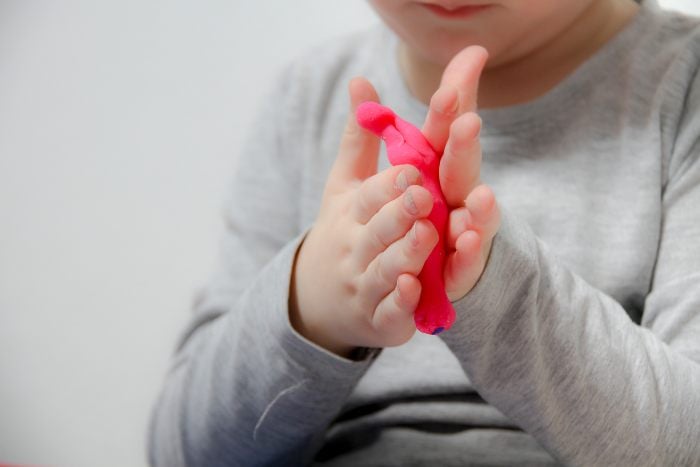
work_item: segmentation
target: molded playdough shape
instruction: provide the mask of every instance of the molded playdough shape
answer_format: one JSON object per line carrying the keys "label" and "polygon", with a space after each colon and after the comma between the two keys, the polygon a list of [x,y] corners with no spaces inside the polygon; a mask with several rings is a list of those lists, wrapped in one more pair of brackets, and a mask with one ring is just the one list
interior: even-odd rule
{"label": "molded playdough shape", "polygon": [[421,172],[422,184],[433,196],[434,202],[432,210],[428,217],[439,233],[439,240],[427,259],[418,277],[422,287],[421,295],[414,317],[417,329],[426,334],[437,334],[451,327],[455,320],[455,311],[445,292],[443,272],[447,253],[445,239],[448,217],[448,210],[446,200],[440,188],[439,175],[439,163],[442,155],[435,151],[418,128],[400,118],[390,109],[375,102],[368,101],[359,105],[356,111],[356,117],[359,125],[381,137],[385,142],[389,161],[392,165],[411,164]]}

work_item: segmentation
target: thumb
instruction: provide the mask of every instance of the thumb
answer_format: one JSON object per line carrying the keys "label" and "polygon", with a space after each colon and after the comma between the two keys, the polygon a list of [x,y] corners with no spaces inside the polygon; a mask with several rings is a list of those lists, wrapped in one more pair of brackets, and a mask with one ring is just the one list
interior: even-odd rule
{"label": "thumb", "polygon": [[475,112],[477,108],[478,87],[481,74],[488,59],[488,53],[486,49],[480,46],[474,45],[467,47],[454,56],[444,71],[441,81],[441,86],[446,85],[457,89],[458,95],[458,116],[466,112]]}
{"label": "thumb", "polygon": [[488,52],[482,46],[468,46],[453,57],[443,72],[440,86],[431,99],[427,116],[422,130],[426,138],[438,152],[443,152],[448,141],[451,124],[461,115],[467,112],[475,112],[477,108],[477,103],[479,80],[488,58]]}
{"label": "thumb", "polygon": [[377,173],[380,139],[368,131],[360,127],[357,121],[356,114],[357,107],[363,102],[368,101],[379,102],[379,98],[372,84],[364,78],[356,77],[351,80],[348,86],[351,110],[342,136],[337,157],[329,175],[328,184],[332,187],[339,188],[357,179],[363,180]]}

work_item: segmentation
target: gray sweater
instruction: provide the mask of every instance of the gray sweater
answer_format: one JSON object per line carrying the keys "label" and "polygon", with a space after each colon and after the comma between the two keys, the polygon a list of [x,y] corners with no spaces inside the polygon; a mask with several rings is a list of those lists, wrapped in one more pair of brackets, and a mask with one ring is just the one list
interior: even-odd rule
{"label": "gray sweater", "polygon": [[[700,20],[661,10],[647,1],[630,24],[548,94],[519,106],[482,110],[483,181],[493,187],[504,214],[484,275],[468,295],[455,303],[457,324],[437,337],[419,334],[400,348],[365,349],[350,360],[336,356],[304,339],[290,327],[287,305],[294,254],[315,219],[327,174],[333,163],[348,110],[347,83],[352,76],[364,75],[376,86],[383,102],[419,127],[428,109],[409,94],[396,65],[396,37],[383,25],[318,47],[288,63],[261,109],[231,181],[218,266],[193,303],[193,317],[180,340],[151,419],[148,456],[155,466],[317,465],[321,466],[578,465],[700,465],[700,77]],[[389,167],[383,148],[378,169]]]}

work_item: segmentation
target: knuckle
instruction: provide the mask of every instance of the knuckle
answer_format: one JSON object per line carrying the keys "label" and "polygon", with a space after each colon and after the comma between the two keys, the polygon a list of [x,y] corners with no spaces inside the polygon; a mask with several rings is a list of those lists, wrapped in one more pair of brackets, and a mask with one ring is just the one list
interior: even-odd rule
{"label": "knuckle", "polygon": [[352,251],[348,251],[346,254],[346,249],[344,246],[341,251],[341,255],[338,262],[338,271],[341,277],[346,278],[350,280],[357,275],[359,271],[358,262]]}
{"label": "knuckle", "polygon": [[358,283],[356,279],[351,278],[351,279],[344,281],[342,285],[343,291],[347,296],[353,297],[358,294],[360,288]]}
{"label": "knuckle", "polygon": [[344,136],[347,138],[354,138],[361,134],[361,129],[359,125],[354,121],[355,117],[352,114],[348,116],[344,130]]}
{"label": "knuckle", "polygon": [[402,242],[402,246],[401,250],[403,254],[409,257],[413,256],[416,252],[420,250],[420,243],[417,239],[415,229],[418,227],[414,224],[404,237]]}
{"label": "knuckle", "polygon": [[379,284],[383,285],[388,286],[392,285],[392,281],[387,268],[387,264],[388,262],[385,257],[385,254],[382,254],[376,257],[374,271],[374,275]]}
{"label": "knuckle", "polygon": [[423,247],[419,244],[414,244],[409,240],[404,242],[401,249],[402,263],[402,273],[418,274],[422,268],[423,263],[425,260],[426,253],[423,251]]}
{"label": "knuckle", "polygon": [[380,251],[384,251],[389,247],[390,243],[384,240],[381,235],[373,225],[368,228],[370,240],[374,248]]}
{"label": "knuckle", "polygon": [[354,203],[356,208],[356,210],[360,219],[366,218],[367,214],[371,214],[371,209],[370,196],[368,192],[367,185],[363,183],[356,192],[356,195]]}
{"label": "knuckle", "polygon": [[[464,171],[452,170],[447,170],[440,173],[441,180],[443,185],[450,186],[466,186],[466,178]],[[456,163],[457,165],[457,160],[452,160],[448,162],[453,169]]]}

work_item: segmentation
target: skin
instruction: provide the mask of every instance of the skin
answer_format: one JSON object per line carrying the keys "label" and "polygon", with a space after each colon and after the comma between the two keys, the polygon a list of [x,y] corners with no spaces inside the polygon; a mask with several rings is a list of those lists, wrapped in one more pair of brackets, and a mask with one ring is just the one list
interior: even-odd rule
{"label": "skin", "polygon": [[[478,136],[482,123],[477,114],[477,100],[480,108],[507,106],[534,99],[552,88],[627,24],[638,8],[632,0],[491,0],[489,9],[467,19],[440,19],[413,0],[371,0],[372,6],[401,39],[398,56],[402,72],[413,95],[430,106],[421,132],[437,151],[444,151],[439,168],[440,185],[450,208],[446,239],[449,249],[444,272],[445,291],[451,302],[462,298],[474,287],[485,267],[501,219],[493,191],[480,181],[481,150]],[[432,195],[422,186],[418,169],[409,165],[394,166],[376,173],[380,139],[357,126],[354,112],[361,102],[380,100],[370,82],[359,77],[349,82],[350,112],[334,166],[329,174],[317,219],[298,250],[293,267],[289,301],[290,323],[301,335],[330,351],[347,358],[355,347],[383,347],[401,345],[410,339],[416,331],[413,315],[420,297],[421,285],[417,277],[439,236],[427,218],[432,208]],[[467,0],[424,0],[448,8],[467,4]]]}
{"label": "skin", "polygon": [[438,231],[438,242],[428,257],[418,277],[421,284],[421,296],[417,307],[414,312],[414,319],[417,329],[424,333],[435,335],[450,328],[455,321],[456,313],[447,296],[444,281],[444,271],[447,248],[445,244],[445,233],[449,212],[446,200],[440,187],[439,174],[440,154],[435,152],[419,129],[399,117],[389,108],[373,102],[365,102],[359,106],[356,112],[360,126],[381,137],[386,146],[388,160],[393,165],[410,164],[419,169],[423,185],[433,196],[433,208],[427,218]]}
{"label": "skin", "polygon": [[[371,0],[370,3],[384,21],[400,37],[399,60],[403,75],[415,97],[427,104],[440,83],[445,67],[456,54],[469,45],[479,45],[488,50],[489,60],[480,81],[478,92],[479,108],[489,108],[507,106],[529,101],[547,92],[602,46],[631,20],[640,6],[632,0],[424,0],[419,1],[397,0]],[[488,9],[464,20],[444,19],[428,13],[421,3],[430,3],[446,7],[473,4],[489,4]]]}

